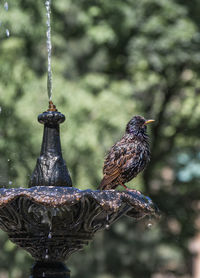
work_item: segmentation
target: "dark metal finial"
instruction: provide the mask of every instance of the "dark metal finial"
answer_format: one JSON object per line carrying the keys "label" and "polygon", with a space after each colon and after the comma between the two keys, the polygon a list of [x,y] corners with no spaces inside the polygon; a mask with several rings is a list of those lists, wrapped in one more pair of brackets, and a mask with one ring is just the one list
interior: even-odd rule
{"label": "dark metal finial", "polygon": [[56,107],[51,100],[49,103],[49,109],[38,116],[38,121],[44,125],[44,131],[42,144],[40,156],[37,160],[36,166],[30,180],[29,187],[38,186],[63,186],[72,187],[72,182],[66,164],[62,156],[60,137],[59,124],[65,121],[65,116],[57,111]]}

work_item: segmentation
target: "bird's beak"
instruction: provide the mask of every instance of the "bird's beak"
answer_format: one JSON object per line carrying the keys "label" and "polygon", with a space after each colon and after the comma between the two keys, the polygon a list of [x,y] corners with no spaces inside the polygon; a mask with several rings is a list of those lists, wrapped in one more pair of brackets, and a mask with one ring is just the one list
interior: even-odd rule
{"label": "bird's beak", "polygon": [[155,120],[151,119],[147,120],[146,120],[144,124],[145,125],[155,122]]}

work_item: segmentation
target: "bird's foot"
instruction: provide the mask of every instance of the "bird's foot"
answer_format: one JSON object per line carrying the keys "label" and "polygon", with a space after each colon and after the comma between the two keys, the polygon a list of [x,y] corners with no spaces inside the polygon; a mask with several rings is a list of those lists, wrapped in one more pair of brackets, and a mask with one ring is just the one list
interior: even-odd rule
{"label": "bird's foot", "polygon": [[119,184],[122,186],[127,190],[129,190],[129,189],[125,184],[121,183]]}
{"label": "bird's foot", "polygon": [[141,195],[141,192],[135,189],[131,189],[127,187],[126,188],[127,191],[136,193]]}
{"label": "bird's foot", "polygon": [[125,184],[121,183],[121,187],[122,185],[127,191],[132,192],[139,194],[141,194],[141,192],[137,190],[128,188]]}
{"label": "bird's foot", "polygon": [[139,191],[135,189],[128,188],[124,183],[121,183],[121,187],[122,186],[128,191],[133,192],[139,194],[141,194],[140,191]]}

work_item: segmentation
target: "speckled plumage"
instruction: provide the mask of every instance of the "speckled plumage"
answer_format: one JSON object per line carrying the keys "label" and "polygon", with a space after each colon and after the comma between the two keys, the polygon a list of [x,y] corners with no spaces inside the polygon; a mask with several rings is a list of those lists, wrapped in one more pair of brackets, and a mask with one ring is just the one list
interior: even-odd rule
{"label": "speckled plumage", "polygon": [[142,171],[150,160],[150,152],[149,147],[148,136],[146,132],[146,124],[152,122],[153,120],[146,121],[143,117],[139,116],[135,116],[128,122],[125,133],[121,140],[114,144],[111,148],[106,157],[104,162],[103,173],[103,178],[98,188],[102,190],[115,189],[118,185],[122,185],[127,189],[125,183],[131,180],[138,175],[138,173]]}

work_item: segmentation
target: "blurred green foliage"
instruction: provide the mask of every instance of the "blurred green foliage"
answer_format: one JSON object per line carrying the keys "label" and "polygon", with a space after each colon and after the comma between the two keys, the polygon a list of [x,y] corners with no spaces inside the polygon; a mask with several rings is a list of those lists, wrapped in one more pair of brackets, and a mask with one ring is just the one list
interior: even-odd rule
{"label": "blurred green foliage", "polygon": [[[154,118],[157,122],[150,128],[152,159],[144,174],[130,182],[129,186],[136,186],[155,201],[163,214],[161,221],[148,230],[147,226],[149,219],[135,223],[128,219],[121,220],[108,231],[98,234],[94,242],[82,252],[72,256],[68,264],[72,271],[73,277],[121,278],[192,277],[192,263],[193,255],[189,247],[189,242],[198,231],[197,218],[199,213],[200,179],[200,143],[199,139],[200,121],[200,52],[199,47],[200,39],[199,20],[200,3],[196,1],[176,0],[111,0],[60,0],[52,2],[53,82],[53,100],[59,110],[66,115],[67,120],[61,127],[62,147],[74,184],[81,189],[90,188],[95,189],[102,176],[103,159],[107,149],[123,134],[126,123],[133,115],[140,114],[148,118]],[[2,23],[0,27],[0,108],[0,184],[5,187],[26,186],[39,154],[43,128],[36,120],[38,114],[46,110],[48,104],[46,82],[47,55],[46,50],[46,22],[44,0],[9,1],[9,12],[4,11],[2,0],[0,4],[0,19]],[[33,259],[8,241],[6,235],[0,232],[0,277],[22,278],[27,277]],[[6,29],[10,30],[11,37],[6,37]]]}

